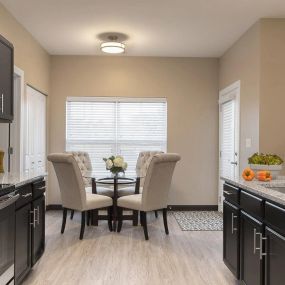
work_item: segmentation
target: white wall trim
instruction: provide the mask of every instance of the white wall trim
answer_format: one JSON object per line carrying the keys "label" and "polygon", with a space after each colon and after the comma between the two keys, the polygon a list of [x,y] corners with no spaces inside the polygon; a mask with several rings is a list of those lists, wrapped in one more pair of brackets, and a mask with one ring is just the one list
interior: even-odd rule
{"label": "white wall trim", "polygon": [[24,138],[25,118],[25,110],[24,106],[25,102],[25,86],[24,75],[24,71],[18,67],[14,65],[14,75],[16,75],[20,80],[20,109],[19,107],[20,112],[19,117],[19,122],[17,126],[17,130],[20,135],[19,139],[20,141],[19,145],[20,147],[19,163],[20,165],[20,172],[23,172],[24,166]]}
{"label": "white wall trim", "polygon": [[141,98],[121,97],[102,97],[89,96],[85,97],[67,97],[66,101],[73,102],[79,101],[80,102],[88,102],[92,101],[99,102],[115,102],[113,101],[120,102],[163,102],[167,102],[166,98],[162,97],[160,98]]}

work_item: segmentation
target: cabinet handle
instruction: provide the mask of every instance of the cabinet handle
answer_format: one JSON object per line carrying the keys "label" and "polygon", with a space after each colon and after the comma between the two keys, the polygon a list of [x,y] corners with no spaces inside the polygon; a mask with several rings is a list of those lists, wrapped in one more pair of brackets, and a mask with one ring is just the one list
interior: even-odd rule
{"label": "cabinet handle", "polygon": [[46,186],[41,187],[35,189],[37,190],[42,190],[46,189]]}
{"label": "cabinet handle", "polygon": [[37,208],[37,224],[40,225],[40,209],[38,205]]}
{"label": "cabinet handle", "polygon": [[265,252],[263,252],[263,240],[267,240],[267,237],[263,237],[261,233],[260,236],[260,260],[262,260],[263,256],[265,256],[268,254]]}
{"label": "cabinet handle", "polygon": [[256,236],[259,235],[259,236],[262,234],[258,233],[257,232],[256,228],[254,228],[254,243],[253,247],[254,247],[253,253],[256,254],[256,250],[260,250],[260,247],[256,247]]}
{"label": "cabinet handle", "polygon": [[21,196],[25,198],[32,196],[32,193],[28,193],[23,195]]}
{"label": "cabinet handle", "polygon": [[[263,241],[268,239],[265,237],[263,237],[262,233],[257,232],[255,228],[254,229],[254,255],[256,252],[256,250],[259,250],[259,257],[261,261],[264,255],[265,256],[268,254],[265,252],[263,252]],[[259,247],[256,247],[256,236],[259,235]]]}
{"label": "cabinet handle", "polygon": [[30,213],[33,217],[33,221],[29,224],[34,227],[32,228],[35,228],[35,211],[30,211]]}
{"label": "cabinet handle", "polygon": [[237,230],[238,229],[234,227],[234,219],[238,217],[236,216],[232,213],[232,220],[231,231],[233,235],[235,230],[236,232]]}
{"label": "cabinet handle", "polygon": [[38,208],[34,208],[34,229],[36,227],[36,223],[38,223],[38,218],[37,220],[38,215],[37,210],[38,212]]}
{"label": "cabinet handle", "polygon": [[224,190],[223,192],[228,195],[232,195],[235,194],[228,191]]}
{"label": "cabinet handle", "polygon": [[4,109],[4,102],[3,104],[4,98],[3,99],[4,95],[2,92],[1,97],[1,110],[3,115]]}

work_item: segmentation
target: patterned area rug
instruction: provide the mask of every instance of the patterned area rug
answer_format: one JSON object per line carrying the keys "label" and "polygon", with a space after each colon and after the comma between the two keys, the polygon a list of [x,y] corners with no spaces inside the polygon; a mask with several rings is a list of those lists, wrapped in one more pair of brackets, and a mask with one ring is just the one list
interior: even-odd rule
{"label": "patterned area rug", "polygon": [[222,213],[221,213],[217,211],[174,211],[173,214],[175,218],[182,230],[183,231],[222,231],[223,229],[223,218]]}

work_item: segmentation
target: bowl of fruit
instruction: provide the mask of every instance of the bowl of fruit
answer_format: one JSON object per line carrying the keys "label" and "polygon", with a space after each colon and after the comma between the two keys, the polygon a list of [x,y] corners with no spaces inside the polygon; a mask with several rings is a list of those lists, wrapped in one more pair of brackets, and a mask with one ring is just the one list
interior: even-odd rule
{"label": "bowl of fruit", "polygon": [[258,176],[258,172],[262,172],[262,173],[266,172],[266,171],[271,173],[269,174],[273,177],[271,178],[276,178],[276,176],[278,176],[282,169],[283,165],[283,161],[279,156],[275,154],[270,154],[256,153],[254,154],[248,158],[248,162],[252,170],[255,171],[257,177]]}

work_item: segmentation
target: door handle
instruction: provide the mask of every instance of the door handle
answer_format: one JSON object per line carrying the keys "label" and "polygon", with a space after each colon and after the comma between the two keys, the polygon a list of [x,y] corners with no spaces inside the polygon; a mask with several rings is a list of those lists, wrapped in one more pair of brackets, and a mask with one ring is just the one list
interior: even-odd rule
{"label": "door handle", "polygon": [[233,165],[238,165],[238,163],[236,162],[229,162]]}

